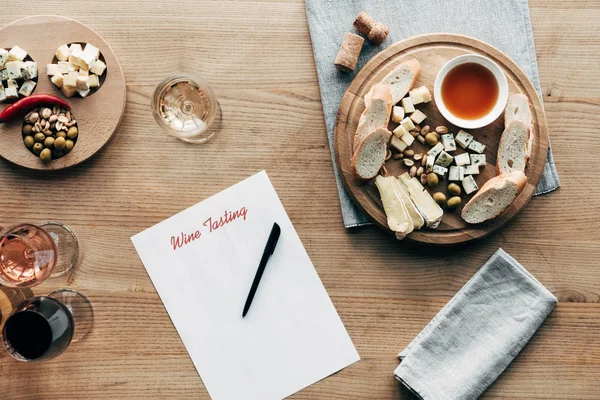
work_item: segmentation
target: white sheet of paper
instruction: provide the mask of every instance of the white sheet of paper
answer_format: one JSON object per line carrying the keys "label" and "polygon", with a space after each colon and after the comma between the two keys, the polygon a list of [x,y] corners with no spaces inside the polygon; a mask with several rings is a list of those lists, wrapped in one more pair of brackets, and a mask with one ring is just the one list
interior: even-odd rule
{"label": "white sheet of paper", "polygon": [[[186,348],[212,399],[217,400],[282,399],[344,368],[360,359],[354,346],[266,173],[263,171],[132,237],[132,241]],[[247,316],[242,319],[242,310],[274,221],[281,226],[281,234],[277,246],[269,261]]]}

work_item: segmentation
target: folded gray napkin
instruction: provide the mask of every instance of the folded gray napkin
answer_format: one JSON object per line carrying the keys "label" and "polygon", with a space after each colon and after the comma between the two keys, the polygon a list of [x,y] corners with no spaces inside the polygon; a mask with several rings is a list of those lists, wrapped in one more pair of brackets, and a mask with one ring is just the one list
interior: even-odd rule
{"label": "folded gray napkin", "polygon": [[557,299],[520,264],[500,248],[399,355],[401,362],[395,371],[396,378],[423,400],[476,399],[489,387],[512,361],[529,340],[556,305]]}
{"label": "folded gray napkin", "polygon": [[[334,125],[339,104],[347,87],[361,67],[374,55],[393,43],[411,36],[428,33],[447,32],[463,34],[478,38],[498,48],[509,55],[525,72],[541,95],[534,43],[527,0],[406,0],[402,1],[384,0],[306,0],[307,17],[311,36],[330,148],[333,149]],[[352,24],[356,16],[362,9],[374,18],[387,24],[391,31],[386,40],[379,46],[371,45],[366,39],[355,73],[340,72],[332,66],[345,32],[357,33]],[[368,224],[370,219],[356,207],[346,192],[341,181],[334,161],[334,170],[338,187],[344,223],[347,228]],[[547,164],[535,194],[545,194],[561,186],[555,167],[551,149],[549,148]]]}

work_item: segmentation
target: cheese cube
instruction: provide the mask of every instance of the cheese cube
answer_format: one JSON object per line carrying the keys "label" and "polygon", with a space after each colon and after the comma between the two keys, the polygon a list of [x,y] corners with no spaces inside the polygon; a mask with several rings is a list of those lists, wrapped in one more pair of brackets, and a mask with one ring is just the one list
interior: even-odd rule
{"label": "cheese cube", "polygon": [[79,72],[79,76],[87,76],[85,77],[89,76],[89,71],[87,70],[81,69],[77,72]]}
{"label": "cheese cube", "polygon": [[76,85],[78,90],[88,90],[89,88],[89,77],[87,76],[78,76],[77,79]]}
{"label": "cheese cube", "polygon": [[78,49],[74,49],[69,56],[68,62],[75,67],[81,67],[81,64],[86,65],[81,59],[83,55],[83,51]]}
{"label": "cheese cube", "polygon": [[408,92],[413,105],[415,105],[423,103],[423,98],[422,94],[419,90],[415,89],[412,90]]}
{"label": "cheese cube", "polygon": [[442,166],[438,165],[434,165],[433,168],[433,172],[438,175],[442,177],[445,177],[448,171],[448,169]]}
{"label": "cheese cube", "polygon": [[407,131],[409,131],[415,128],[415,126],[413,122],[410,118],[406,117],[401,122],[401,126]]}
{"label": "cheese cube", "polygon": [[26,97],[27,96],[31,95],[33,91],[35,88],[36,84],[34,81],[30,80],[26,80],[21,87],[20,91],[19,89],[19,94]]}
{"label": "cheese cube", "polygon": [[17,99],[19,96],[17,91],[18,89],[14,87],[10,87],[6,89],[5,90],[6,99],[9,100]]}
{"label": "cheese cube", "polygon": [[[98,76],[94,74],[90,74],[89,77],[89,84],[90,88],[95,88],[100,86],[99,78]],[[400,129],[400,126],[399,127]]]}
{"label": "cheese cube", "polygon": [[455,166],[451,166],[449,169],[449,180],[452,181],[462,181],[464,178],[464,169],[463,167]]}
{"label": "cheese cube", "polygon": [[401,100],[401,104],[406,114],[407,113],[411,113],[415,111],[415,110],[414,106],[410,97],[406,97]]}
{"label": "cheese cube", "polygon": [[63,62],[68,61],[69,56],[71,52],[68,45],[64,44],[65,45],[60,46],[55,54],[58,60]]}
{"label": "cheese cube", "polygon": [[6,96],[4,88],[0,82],[0,102],[4,102],[6,100]]}
{"label": "cheese cube", "polygon": [[433,168],[435,164],[435,157],[433,157],[427,156],[425,170],[425,172],[429,173],[433,171]]}
{"label": "cheese cube", "polygon": [[9,79],[20,79],[23,77],[21,69],[22,63],[23,65],[22,61],[10,61],[6,63],[6,71],[7,69]]}
{"label": "cheese cube", "polygon": [[462,184],[463,188],[464,189],[466,194],[470,194],[478,190],[479,189],[473,176],[469,175],[462,180]]}
{"label": "cheese cube", "polygon": [[479,142],[475,140],[472,140],[470,144],[468,145],[468,149],[476,152],[481,154],[482,153],[484,152],[486,146]]}
{"label": "cheese cube", "polygon": [[99,49],[92,45],[88,43],[86,45],[82,55],[81,60],[85,62],[88,66],[88,68],[91,68],[92,66],[99,57],[100,55]]}
{"label": "cheese cube", "polygon": [[19,86],[16,80],[12,79],[8,79],[10,80],[7,80],[7,87],[10,88],[17,88],[18,90],[18,86]]}
{"label": "cheese cube", "polygon": [[[401,125],[400,125],[395,129],[393,130],[393,134],[399,138],[400,138],[405,134],[409,132]],[[92,74],[91,77],[94,76],[98,77],[97,76],[97,75]],[[90,85],[92,88],[91,84]]]}
{"label": "cheese cube", "polygon": [[464,175],[474,175],[479,174],[479,166],[477,165],[468,165],[464,167]]}
{"label": "cheese cube", "polygon": [[74,43],[69,46],[69,53],[71,53],[76,50],[82,51],[83,49],[80,43]]}
{"label": "cheese cube", "polygon": [[8,56],[8,61],[23,61],[27,56],[27,52],[23,49],[18,46],[15,46],[9,51]]}
{"label": "cheese cube", "polygon": [[63,76],[62,74],[58,74],[53,76],[52,76],[51,80],[53,84],[59,88],[61,88],[63,84]]}
{"label": "cheese cube", "polygon": [[432,101],[432,97],[430,92],[428,88],[426,86],[422,86],[417,89],[420,93],[423,99],[423,103],[427,103]]}
{"label": "cheese cube", "polygon": [[449,134],[445,134],[441,135],[441,141],[444,146],[445,151],[455,151],[456,149],[456,145],[453,134],[451,133],[447,133]]}
{"label": "cheese cube", "polygon": [[402,119],[403,119],[405,114],[404,109],[400,106],[394,106],[392,110],[392,121],[398,123],[400,123]]}
{"label": "cheese cube", "polygon": [[442,143],[440,142],[439,142],[427,152],[428,158],[428,160],[431,156],[431,158],[436,159],[434,158],[443,151],[444,147]]}
{"label": "cheese cube", "polygon": [[392,136],[390,144],[399,151],[401,152],[405,150],[408,146],[405,142],[401,140],[396,136]]}
{"label": "cheese cube", "polygon": [[85,50],[84,52],[81,56],[80,60],[81,60],[80,66],[85,69],[88,70],[93,66],[97,59],[96,57],[90,54],[85,53]]}
{"label": "cheese cube", "polygon": [[77,87],[77,82],[78,74],[76,73],[70,73],[68,74],[63,76],[63,85],[62,87],[66,89],[76,89]]}
{"label": "cheese cube", "polygon": [[76,88],[66,88],[63,83],[61,90],[64,95],[69,98],[74,96],[77,92]]}
{"label": "cheese cube", "polygon": [[462,166],[469,165],[470,163],[470,157],[468,153],[461,153],[463,154],[456,155],[454,158],[455,162],[457,166]]}
{"label": "cheese cube", "polygon": [[444,167],[448,167],[452,162],[454,158],[446,152],[442,151],[437,158],[435,164]]}
{"label": "cheese cube", "polygon": [[486,158],[485,154],[470,154],[470,158],[471,162],[472,165],[481,166],[485,166],[486,164]]}
{"label": "cheese cube", "polygon": [[426,115],[419,110],[417,110],[410,115],[410,119],[416,124],[419,124],[425,120],[426,116]]}
{"label": "cheese cube", "polygon": [[55,64],[47,64],[46,67],[46,72],[48,76],[52,76],[60,74],[62,74],[62,72],[59,65]]}
{"label": "cheese cube", "polygon": [[409,146],[411,146],[415,139],[410,133],[405,133],[401,138],[401,140],[407,144]]}
{"label": "cheese cube", "polygon": [[37,77],[38,75],[38,70],[37,65],[35,62],[31,61],[28,61],[24,62],[21,68],[23,77],[27,80],[31,80]]}
{"label": "cheese cube", "polygon": [[91,72],[99,76],[103,75],[106,69],[106,65],[103,61],[99,60],[97,60],[90,69],[90,73]]}
{"label": "cheese cube", "polygon": [[460,130],[456,135],[456,139],[455,137],[456,143],[457,143],[464,149],[466,149],[473,139],[473,136],[469,134],[463,130]]}
{"label": "cheese cube", "polygon": [[87,97],[91,91],[90,89],[85,89],[87,90],[78,90],[77,93],[83,98]]}
{"label": "cheese cube", "polygon": [[0,69],[0,81],[4,81],[9,79],[8,76],[8,72],[5,68],[1,68],[3,69]]}
{"label": "cheese cube", "polygon": [[3,48],[0,48],[0,68],[4,67],[5,64],[8,60],[8,56],[9,52]]}

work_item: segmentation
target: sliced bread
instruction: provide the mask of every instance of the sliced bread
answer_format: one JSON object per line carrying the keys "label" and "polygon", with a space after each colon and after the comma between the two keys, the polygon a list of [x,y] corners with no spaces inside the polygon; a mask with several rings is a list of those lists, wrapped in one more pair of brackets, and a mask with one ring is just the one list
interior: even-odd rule
{"label": "sliced bread", "polygon": [[[497,167],[499,174],[504,174],[516,170],[524,171],[531,154],[534,137],[532,133],[532,115],[528,97],[524,94],[513,94],[508,99],[504,114],[504,125],[508,140],[503,147],[504,133],[502,137],[497,159],[498,160]],[[523,142],[524,152],[521,157],[520,150],[521,146],[520,142]],[[513,157],[517,158],[517,166],[512,168],[511,164],[516,161]],[[525,126],[526,130],[522,126],[512,125],[516,122],[519,122]],[[499,152],[501,147],[505,151],[509,151],[509,154]],[[519,149],[517,153],[514,152],[515,148]],[[502,157],[504,161],[500,163]],[[508,128],[512,126],[511,131]],[[514,141],[518,138],[518,142]]]}
{"label": "sliced bread", "polygon": [[390,87],[392,95],[392,104],[394,105],[398,103],[412,88],[420,72],[421,68],[419,61],[415,59],[409,59],[409,60],[399,65],[381,80],[379,84],[384,84]]}
{"label": "sliced bread", "polygon": [[360,117],[357,129],[354,138],[354,150],[356,150],[363,140],[377,128],[386,128],[388,124],[392,108],[392,98],[390,89],[387,85],[375,84],[365,96],[365,109]]}
{"label": "sliced bread", "polygon": [[505,175],[496,176],[485,183],[480,190],[463,208],[461,216],[467,222],[471,224],[477,224],[494,218],[501,214],[515,199],[525,186],[527,182],[527,178],[522,171],[514,171]]}
{"label": "sliced bread", "polygon": [[384,163],[387,149],[387,144],[392,134],[391,132],[384,128],[378,128],[370,134],[362,141],[352,157],[351,164],[355,177],[362,180],[366,180],[374,178],[378,173]]}
{"label": "sliced bread", "polygon": [[504,118],[504,122],[505,126],[509,126],[511,122],[516,120],[524,123],[530,125],[532,121],[532,116],[530,108],[529,103],[528,97],[524,94],[513,94],[508,98],[507,105],[505,109]]}
{"label": "sliced bread", "polygon": [[506,127],[500,139],[497,156],[497,170],[498,174],[506,174],[515,171],[524,171],[528,160],[528,152],[527,148],[530,134],[530,126],[518,120],[514,120]]}

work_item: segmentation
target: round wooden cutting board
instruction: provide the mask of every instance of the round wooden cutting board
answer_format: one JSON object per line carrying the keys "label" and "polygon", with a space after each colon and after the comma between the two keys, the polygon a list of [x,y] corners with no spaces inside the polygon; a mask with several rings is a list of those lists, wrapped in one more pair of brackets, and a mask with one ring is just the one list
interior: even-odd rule
{"label": "round wooden cutting board", "polygon": [[[34,94],[51,94],[66,99],[72,107],[72,113],[78,122],[79,135],[73,150],[65,156],[44,164],[23,145],[21,130],[23,122],[22,118],[0,125],[0,156],[23,167],[39,170],[59,170],[79,164],[90,158],[107,144],[115,133],[124,113],[126,101],[126,90],[124,74],[118,60],[110,47],[97,33],[79,22],[61,16],[33,16],[18,20],[0,29],[0,48],[10,48],[17,45],[25,49],[37,64],[39,79]],[[52,63],[55,53],[59,46],[75,42],[91,43],[99,49],[106,62],[106,79],[98,91],[85,98],[65,98],[60,91],[50,80],[46,72],[46,64]],[[8,104],[0,104],[0,110],[6,108]]]}
{"label": "round wooden cutting board", "polygon": [[[499,217],[477,225],[467,224],[460,216],[462,206],[454,210],[444,209],[444,217],[437,230],[425,228],[411,233],[405,239],[417,242],[442,245],[462,243],[485,236],[502,226],[519,212],[531,198],[543,172],[548,150],[548,138],[545,114],[536,90],[525,74],[509,57],[492,46],[473,38],[452,34],[431,34],[406,39],[385,49],[372,58],[358,73],[348,88],[340,103],[335,128],[335,145],[336,161],[346,188],[352,198],[378,226],[390,233],[378,191],[373,180],[362,184],[353,177],[351,165],[354,134],[357,128],[359,118],[365,108],[363,98],[373,84],[377,83],[399,64],[411,58],[417,59],[421,65],[421,72],[414,87],[426,85],[433,94],[433,85],[438,71],[450,59],[463,54],[479,54],[490,58],[502,68],[508,80],[510,94],[523,93],[529,97],[532,110],[534,139],[531,158],[525,171],[528,181],[524,189],[513,203]],[[467,131],[486,146],[485,150],[487,165],[474,177],[479,187],[496,175],[496,152],[504,128],[503,114],[493,123],[483,128]],[[415,106],[426,114],[427,118],[420,126],[430,125],[432,129],[440,125],[448,126],[450,132],[456,133],[460,129],[447,122],[438,111],[434,101]],[[388,174],[397,176],[409,171],[401,161],[390,159],[385,164]],[[431,147],[415,141],[411,147],[416,153],[426,153]],[[447,179],[443,179],[437,189],[446,192]],[[472,197],[462,194],[463,205]],[[453,155],[465,152],[457,145],[458,149]],[[398,125],[392,122],[389,127],[392,131]],[[435,190],[428,189],[432,195]]]}

